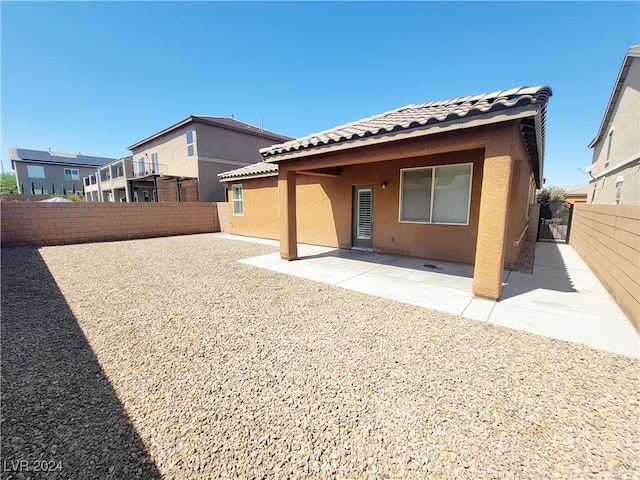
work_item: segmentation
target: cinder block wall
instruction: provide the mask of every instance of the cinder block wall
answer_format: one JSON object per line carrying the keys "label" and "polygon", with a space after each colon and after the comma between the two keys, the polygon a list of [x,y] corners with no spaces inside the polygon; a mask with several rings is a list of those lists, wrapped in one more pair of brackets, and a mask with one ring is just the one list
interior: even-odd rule
{"label": "cinder block wall", "polygon": [[52,245],[147,238],[188,234],[219,232],[218,208],[215,203],[106,203],[94,202],[54,203],[20,202],[0,202],[1,226],[1,246],[44,245]]}
{"label": "cinder block wall", "polygon": [[230,233],[229,202],[216,202],[215,205],[217,209],[218,222],[219,226],[221,232]]}
{"label": "cinder block wall", "polygon": [[606,205],[576,204],[574,208],[570,239],[570,243],[609,291],[636,328],[640,333],[640,206],[628,205]]}

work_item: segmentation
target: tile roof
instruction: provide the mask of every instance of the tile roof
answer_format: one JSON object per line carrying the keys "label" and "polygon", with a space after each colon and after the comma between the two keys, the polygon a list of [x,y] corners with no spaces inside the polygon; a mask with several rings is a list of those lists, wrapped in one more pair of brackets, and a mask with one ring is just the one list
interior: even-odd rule
{"label": "tile roof", "polygon": [[[334,144],[338,144],[369,137],[382,137],[402,131],[423,130],[433,125],[438,126],[448,122],[459,123],[473,119],[492,116],[496,113],[507,110],[514,110],[519,107],[538,107],[535,112],[541,114],[541,129],[542,143],[544,143],[544,126],[546,107],[549,98],[552,94],[551,88],[546,86],[522,87],[485,94],[409,105],[284,143],[260,149],[265,160],[277,161],[277,156],[286,153],[309,150]],[[542,150],[543,145],[536,145],[536,138],[528,138],[535,150],[534,155],[538,156],[537,149]]]}
{"label": "tile roof", "polygon": [[189,117],[146,138],[135,143],[127,148],[131,150],[172,131],[191,123],[197,122],[217,126],[231,130],[254,135],[270,139],[276,142],[286,142],[293,138],[283,135],[239,121],[233,118],[199,115],[190,115]]}
{"label": "tile roof", "polygon": [[220,181],[225,181],[239,179],[244,179],[264,177],[278,175],[278,164],[263,162],[258,162],[258,163],[230,171],[224,172],[217,175]]}
{"label": "tile roof", "polygon": [[557,188],[564,190],[567,195],[585,195],[589,193],[590,187],[589,185],[569,185],[567,186],[558,186]]}
{"label": "tile roof", "polygon": [[12,161],[23,161],[37,163],[83,166],[92,167],[101,166],[116,160],[115,158],[99,157],[79,154],[61,152],[45,151],[27,149],[12,147],[10,149],[10,157]]}

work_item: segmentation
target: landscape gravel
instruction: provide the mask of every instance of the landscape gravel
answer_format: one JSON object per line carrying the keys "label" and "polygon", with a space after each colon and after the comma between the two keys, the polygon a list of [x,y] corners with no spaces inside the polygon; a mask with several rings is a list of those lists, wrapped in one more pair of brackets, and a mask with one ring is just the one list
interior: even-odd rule
{"label": "landscape gravel", "polygon": [[2,248],[2,478],[100,479],[299,478],[381,479],[388,478],[550,479],[559,478],[640,479],[640,365],[638,360],[281,274],[242,264],[238,260],[275,251],[274,247],[206,235],[36,248]]}

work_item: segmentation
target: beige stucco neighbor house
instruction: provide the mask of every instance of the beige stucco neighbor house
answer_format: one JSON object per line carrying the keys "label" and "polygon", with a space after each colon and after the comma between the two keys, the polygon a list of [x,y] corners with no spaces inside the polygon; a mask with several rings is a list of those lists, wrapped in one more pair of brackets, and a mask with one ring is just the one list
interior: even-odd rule
{"label": "beige stucco neighbor house", "polygon": [[593,149],[593,159],[588,171],[592,177],[588,197],[588,203],[599,204],[640,205],[640,46],[631,46],[625,55],[599,129],[595,137],[588,146]]}
{"label": "beige stucco neighbor house", "polygon": [[537,225],[537,217],[530,224],[529,209],[542,178],[547,101],[552,93],[548,86],[533,87],[523,87],[480,95],[410,105],[301,138],[262,149],[263,162],[219,174],[220,181],[226,183],[230,191],[230,227],[231,233],[279,239],[281,258],[292,260],[297,259],[297,242],[344,248],[363,248],[378,252],[474,264],[474,294],[496,300],[501,294],[504,268],[515,265],[527,231]]}
{"label": "beige stucco neighbor house", "polygon": [[99,201],[106,202],[113,202],[132,201],[128,182],[132,174],[132,157],[125,157],[113,161],[99,168],[89,175],[83,177],[83,182],[85,193],[85,200],[93,202]]}
{"label": "beige stucco neighbor house", "polygon": [[130,183],[130,197],[136,201],[226,201],[226,193],[224,186],[219,183],[216,175],[222,172],[254,163],[262,158],[258,149],[289,140],[292,138],[241,122],[233,118],[192,115],[185,119],[128,147],[132,154],[132,165]]}

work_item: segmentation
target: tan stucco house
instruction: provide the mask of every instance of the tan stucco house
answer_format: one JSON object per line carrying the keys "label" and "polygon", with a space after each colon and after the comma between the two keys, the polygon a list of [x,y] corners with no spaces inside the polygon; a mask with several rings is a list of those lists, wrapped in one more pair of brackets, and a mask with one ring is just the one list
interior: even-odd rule
{"label": "tan stucco house", "polygon": [[542,178],[547,101],[552,93],[548,86],[532,88],[523,87],[481,95],[410,105],[301,138],[262,149],[263,162],[220,174],[218,179],[228,185],[230,193],[230,229],[235,234],[280,239],[280,257],[290,260],[297,259],[297,242],[344,248],[363,248],[378,252],[474,264],[474,294],[496,300],[501,294],[504,268],[516,262],[529,226],[529,207]]}
{"label": "tan stucco house", "polygon": [[614,205],[640,205],[640,45],[629,48],[624,58],[600,126],[596,135],[589,145],[593,150],[592,164],[587,170],[591,176],[588,203]]}

